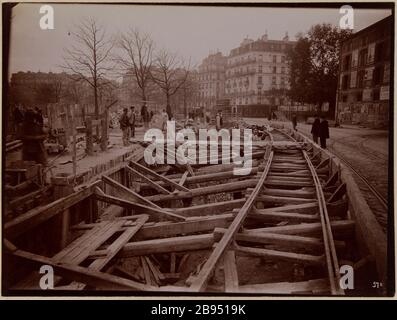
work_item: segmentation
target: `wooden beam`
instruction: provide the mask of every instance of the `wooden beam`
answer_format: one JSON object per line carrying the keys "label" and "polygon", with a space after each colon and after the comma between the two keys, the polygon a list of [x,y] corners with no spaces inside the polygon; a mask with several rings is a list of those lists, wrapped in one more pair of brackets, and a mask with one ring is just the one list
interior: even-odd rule
{"label": "wooden beam", "polygon": [[[319,238],[293,235],[272,233],[237,233],[235,237],[235,241],[250,242],[260,244],[274,244],[281,247],[289,249],[300,248],[315,250],[323,250],[323,242]],[[215,241],[219,241],[222,234],[226,232],[226,229],[222,228],[216,228],[214,231],[214,237]],[[345,241],[336,241],[337,247],[341,249],[345,248]]]}
{"label": "wooden beam", "polygon": [[165,217],[173,221],[185,221],[186,219],[185,217],[178,214],[173,213],[172,211],[168,211],[161,208],[160,207],[156,208],[137,203],[112,196],[108,195],[95,194],[94,196],[96,200],[115,205],[125,208],[132,209],[139,211],[140,213],[144,213],[148,214],[153,217],[160,219]]}
{"label": "wooden beam", "polygon": [[235,292],[238,288],[239,285],[238,280],[238,276],[236,264],[235,252],[233,250],[229,250],[225,253],[224,260],[224,266],[225,288],[225,292]]}
{"label": "wooden beam", "polygon": [[[210,276],[212,273],[217,263],[222,256],[224,252],[227,248],[240,227],[243,223],[246,217],[250,211],[255,202],[255,198],[257,197],[260,192],[267,177],[272,162],[273,154],[274,154],[269,147],[266,153],[268,155],[267,160],[266,166],[262,174],[260,179],[251,195],[247,200],[247,201],[236,216],[226,232],[221,239],[197,276],[196,280],[192,283],[191,288],[196,291],[202,291],[205,289]],[[270,151],[270,154],[267,153]]]}
{"label": "wooden beam", "polygon": [[190,190],[185,187],[181,186],[177,183],[167,178],[140,164],[136,162],[132,161],[131,160],[130,165],[136,169],[141,171],[158,179],[159,180],[164,182],[171,186],[172,186],[176,189],[187,192],[188,191]]}
{"label": "wooden beam", "polygon": [[[241,178],[241,176],[236,176],[234,170],[227,170],[229,171],[224,171],[213,173],[203,174],[192,176],[188,176],[183,184],[193,184],[213,181],[217,181],[221,180]],[[176,182],[180,183],[180,181],[187,171],[182,175],[178,175],[166,176]],[[258,173],[258,167],[253,167],[250,173],[243,177],[253,176]],[[158,184],[162,186],[167,185],[167,184],[159,180]],[[141,188],[146,188],[151,186],[142,183]]]}
{"label": "wooden beam", "polygon": [[318,211],[318,204],[316,201],[312,201],[314,202],[299,204],[287,205],[271,208],[261,209],[262,214],[263,213],[279,211],[285,212],[292,211],[299,213],[316,214]]}
{"label": "wooden beam", "polygon": [[147,200],[155,202],[173,200],[177,200],[197,197],[206,195],[210,194],[214,194],[233,191],[240,190],[244,190],[249,187],[254,187],[258,183],[258,179],[249,179],[236,182],[231,182],[222,184],[214,185],[198,188],[191,189],[187,192],[182,192],[174,193],[170,195],[155,195],[146,197]]}
{"label": "wooden beam", "polygon": [[32,263],[38,266],[47,265],[52,266],[55,274],[63,278],[82,283],[95,287],[103,285],[103,286],[112,288],[114,290],[155,291],[156,287],[144,285],[140,283],[101,272],[90,270],[86,268],[74,265],[54,263],[52,259],[42,256],[18,249],[12,253],[12,255]]}
{"label": "wooden beam", "polygon": [[[138,232],[134,238],[136,242],[148,239],[164,238],[201,232],[211,232],[216,228],[226,228],[230,223],[235,215],[231,214],[221,214],[217,215],[197,218],[198,217],[187,218],[185,222],[151,222],[145,223],[143,227]],[[94,228],[98,223],[93,223],[91,224],[81,224],[72,228],[76,230],[85,230]],[[123,231],[127,227],[122,227],[119,231]],[[124,220],[129,217],[123,217]]]}
{"label": "wooden beam", "polygon": [[311,199],[315,198],[316,195],[314,191],[308,191],[301,189],[290,190],[280,189],[269,189],[267,188],[263,190],[262,194],[266,195],[277,196],[289,197],[304,198]]}
{"label": "wooden beam", "polygon": [[312,222],[319,221],[319,217],[318,215],[306,214],[295,213],[278,211],[272,212],[263,212],[259,209],[254,208],[250,213],[248,217],[252,219],[256,219],[264,221],[282,221],[305,222]]}
{"label": "wooden beam", "polygon": [[327,203],[332,203],[338,200],[342,199],[342,198],[346,193],[346,185],[347,184],[343,183],[341,185],[340,184],[336,190],[327,201]]}
{"label": "wooden beam", "polygon": [[106,176],[102,176],[102,180],[117,190],[117,192],[128,200],[135,201],[139,201],[137,202],[143,203],[149,206],[160,209],[160,207],[149,200],[128,188],[124,186],[116,181]]}
{"label": "wooden beam", "polygon": [[301,182],[289,181],[279,180],[271,178],[269,178],[265,183],[266,186],[279,187],[313,187],[314,185],[312,181],[310,182]]}
{"label": "wooden beam", "polygon": [[92,195],[93,193],[93,187],[97,185],[99,181],[97,181],[92,184],[86,188],[69,195],[65,197],[43,206],[35,208],[17,217],[9,222],[5,223],[4,227],[4,231],[5,237],[10,239],[14,239],[29,230],[57,215],[76,204]]}
{"label": "wooden beam", "polygon": [[118,257],[123,258],[138,256],[142,256],[151,254],[164,253],[169,253],[182,252],[194,250],[199,250],[211,248],[214,243],[214,237],[212,233],[210,234],[206,234],[174,237],[157,239],[150,240],[138,241],[127,243],[119,253]]}
{"label": "wooden beam", "polygon": [[172,223],[169,222],[157,223],[150,225],[145,225],[141,228],[137,234],[135,239],[140,240],[175,236],[183,234],[189,234],[193,233],[202,232],[213,231],[217,227],[221,227],[223,228],[229,226],[234,216],[233,214],[224,214],[222,215],[210,216],[192,220],[188,220],[184,222],[180,222]]}
{"label": "wooden beam", "polygon": [[298,204],[311,203],[317,199],[296,198],[292,197],[290,197],[272,196],[266,195],[260,195],[255,199],[258,201],[262,201],[268,203],[272,203],[291,204]]}
{"label": "wooden beam", "polygon": [[125,168],[127,171],[138,176],[153,188],[161,193],[166,194],[170,194],[172,193],[160,185],[153,181],[145,175],[136,170],[132,168],[127,165]]}
{"label": "wooden beam", "polygon": [[321,163],[314,168],[317,170],[323,168],[329,164],[330,159],[329,157],[325,159],[320,162]]}
{"label": "wooden beam", "polygon": [[239,287],[237,293],[245,293],[268,294],[293,294],[306,293],[306,294],[310,292],[316,294],[316,293],[321,294],[328,293],[330,292],[329,283],[329,279],[318,279],[314,280],[311,280],[299,282],[284,282],[274,283],[254,284],[244,285]]}
{"label": "wooden beam", "polygon": [[189,174],[189,171],[185,171],[185,172],[182,176],[178,183],[179,185],[183,186],[186,181],[187,178]]}
{"label": "wooden beam", "polygon": [[[295,225],[291,225],[271,227],[264,228],[246,229],[242,232],[249,234],[265,232],[276,233],[280,234],[301,235],[308,235],[317,234],[321,233],[321,223],[317,222],[315,223],[303,223]],[[352,236],[354,229],[355,224],[353,220],[341,220],[339,221],[332,221],[331,226],[335,236],[347,234]]]}
{"label": "wooden beam", "polygon": [[225,213],[232,210],[236,208],[241,208],[246,200],[244,199],[237,199],[233,200],[211,203],[199,205],[183,208],[178,208],[174,209],[174,212],[179,215],[191,217],[192,216],[204,216],[215,215],[221,213]]}
{"label": "wooden beam", "polygon": [[106,248],[107,252],[106,257],[101,258],[97,259],[90,264],[88,268],[89,270],[93,270],[100,271],[104,267],[105,267],[107,263],[111,261],[124,246],[137,232],[143,225],[148,219],[148,215],[140,215],[135,222],[137,224],[134,226],[128,227],[115,241]]}
{"label": "wooden beam", "polygon": [[289,252],[274,250],[267,249],[246,247],[240,246],[235,246],[235,250],[237,254],[241,254],[246,255],[272,259],[277,260],[286,261],[305,264],[310,265],[316,265],[320,266],[324,264],[324,256],[318,256]]}

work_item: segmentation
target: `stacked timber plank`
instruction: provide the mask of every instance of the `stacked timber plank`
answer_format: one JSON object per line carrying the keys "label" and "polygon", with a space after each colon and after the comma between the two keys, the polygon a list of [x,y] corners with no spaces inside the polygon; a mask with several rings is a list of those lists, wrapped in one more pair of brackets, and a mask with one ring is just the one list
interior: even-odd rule
{"label": "stacked timber plank", "polygon": [[[245,176],[234,176],[235,164],[147,166],[137,159],[129,158],[115,171],[102,174],[100,181],[69,196],[70,205],[61,208],[70,212],[77,200],[90,200],[90,211],[98,210],[87,218],[69,224],[67,230],[70,234],[64,246],[50,258],[29,252],[8,243],[8,253],[37,264],[45,262],[55,268],[58,276],[55,287],[61,290],[120,290],[162,292],[216,292],[270,294],[328,294],[332,292],[328,269],[322,214],[326,211],[333,237],[332,245],[341,259],[349,261],[354,223],[348,216],[346,195],[334,172],[330,172],[329,162],[321,160],[306,143],[292,140],[290,136],[282,131],[273,131],[253,152],[254,157],[252,171]],[[14,287],[26,290],[37,286],[37,271],[29,274]],[[25,225],[35,217],[39,217],[37,212],[24,217],[21,221]],[[19,224],[8,225],[5,231],[15,230],[23,232]],[[118,211],[110,218],[104,218],[103,211]],[[320,210],[320,197],[324,197],[327,207]],[[52,211],[46,210],[49,217],[57,214]]]}

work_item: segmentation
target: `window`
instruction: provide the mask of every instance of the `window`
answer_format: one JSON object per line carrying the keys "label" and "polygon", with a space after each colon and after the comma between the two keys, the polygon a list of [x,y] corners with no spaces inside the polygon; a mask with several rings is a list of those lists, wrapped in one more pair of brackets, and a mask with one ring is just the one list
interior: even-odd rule
{"label": "window", "polygon": [[376,100],[380,100],[380,89],[378,88],[376,89],[374,89],[372,93],[373,93],[373,100],[376,101]]}
{"label": "window", "polygon": [[281,73],[283,73],[284,75],[285,71],[285,67],[281,67]]}
{"label": "window", "polygon": [[258,76],[258,84],[262,84],[262,76]]}
{"label": "window", "polygon": [[262,65],[259,65],[258,69],[258,73],[262,73]]}
{"label": "window", "polygon": [[357,88],[363,88],[364,79],[365,75],[365,70],[359,70],[357,74]]}
{"label": "window", "polygon": [[384,44],[383,42],[381,43],[376,44],[375,49],[375,62],[379,62],[383,60],[384,54]]}
{"label": "window", "polygon": [[275,85],[276,83],[276,78],[274,75],[272,78],[272,85]]}
{"label": "window", "polygon": [[368,50],[366,49],[362,49],[361,51],[360,49],[359,56],[359,66],[364,66],[367,62],[367,58]]}
{"label": "window", "polygon": [[285,63],[285,56],[283,56],[285,55],[281,56],[281,62],[284,63]]}
{"label": "window", "polygon": [[273,63],[276,63],[277,61],[277,57],[275,54],[273,57]]}
{"label": "window", "polygon": [[273,73],[277,73],[277,67],[274,66],[273,69]]}
{"label": "window", "polygon": [[351,55],[348,55],[344,57],[343,62],[343,71],[346,71],[350,69]]}
{"label": "window", "polygon": [[373,85],[377,85],[382,83],[383,77],[383,66],[379,66],[374,69],[373,78]]}
{"label": "window", "polygon": [[342,79],[342,90],[347,90],[348,86],[348,75],[344,75]]}
{"label": "window", "polygon": [[347,95],[343,95],[342,98],[342,102],[347,102],[348,95],[347,97]]}
{"label": "window", "polygon": [[356,101],[361,102],[362,100],[362,91],[361,91],[357,93],[356,94]]}

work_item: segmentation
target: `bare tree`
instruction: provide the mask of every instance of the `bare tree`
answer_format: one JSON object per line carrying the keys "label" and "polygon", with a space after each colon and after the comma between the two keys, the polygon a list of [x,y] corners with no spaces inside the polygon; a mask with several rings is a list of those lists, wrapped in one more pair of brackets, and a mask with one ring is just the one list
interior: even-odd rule
{"label": "bare tree", "polygon": [[168,52],[162,49],[157,55],[155,60],[155,64],[151,72],[151,76],[152,80],[156,83],[166,96],[167,112],[168,116],[171,117],[172,113],[170,102],[171,97],[177,93],[179,89],[183,86],[187,79],[189,74],[189,66],[190,65],[186,66],[183,60],[177,54],[173,54]]}
{"label": "bare tree", "polygon": [[113,41],[107,38],[105,29],[101,26],[93,19],[89,19],[76,27],[76,31],[68,33],[75,39],[76,44],[71,47],[65,49],[64,64],[62,67],[67,71],[72,74],[73,80],[78,81],[86,81],[93,89],[95,112],[95,118],[99,119],[99,107],[98,94],[100,89],[106,82],[105,75],[113,69],[110,63],[110,54],[113,47]]}
{"label": "bare tree", "polygon": [[118,47],[121,49],[122,55],[116,56],[115,60],[118,62],[124,72],[130,73],[134,76],[135,81],[141,92],[141,97],[144,105],[146,104],[147,98],[147,87],[151,79],[150,75],[150,71],[152,67],[154,43],[148,34],[140,32],[137,28],[131,28],[130,30],[120,36],[118,43]]}

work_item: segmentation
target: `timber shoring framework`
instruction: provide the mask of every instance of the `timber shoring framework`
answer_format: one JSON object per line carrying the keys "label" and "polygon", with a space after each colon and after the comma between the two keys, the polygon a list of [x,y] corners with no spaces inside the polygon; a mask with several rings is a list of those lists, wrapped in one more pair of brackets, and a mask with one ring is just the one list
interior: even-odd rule
{"label": "timber shoring framework", "polygon": [[[234,176],[234,164],[164,166],[165,168],[151,168],[134,161],[127,161],[119,178],[104,174],[101,179],[64,198],[30,211],[5,224],[5,246],[7,254],[18,260],[23,260],[34,266],[49,265],[53,267],[55,276],[55,288],[59,290],[119,290],[161,292],[211,292],[273,294],[311,294],[344,295],[339,283],[339,257],[349,251],[354,225],[347,210],[346,187],[340,180],[338,171],[332,172],[329,159],[322,159],[311,145],[294,139],[285,129],[253,130],[263,139],[252,148],[252,170],[248,176]],[[14,239],[61,213],[67,227],[61,229],[63,237],[60,248],[55,254],[45,256],[20,248]],[[38,290],[42,274],[34,268],[12,284],[12,290]],[[77,205],[80,209],[77,217],[71,218]],[[255,262],[258,267],[251,271]]]}

